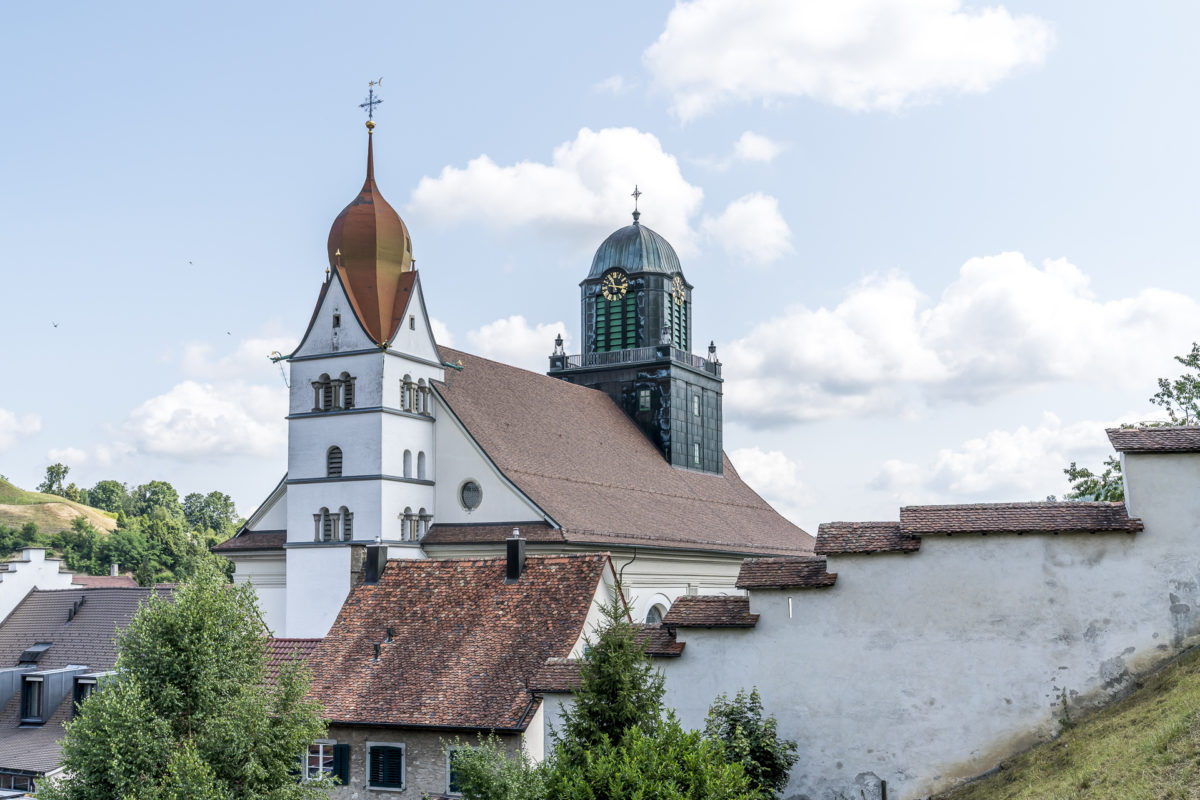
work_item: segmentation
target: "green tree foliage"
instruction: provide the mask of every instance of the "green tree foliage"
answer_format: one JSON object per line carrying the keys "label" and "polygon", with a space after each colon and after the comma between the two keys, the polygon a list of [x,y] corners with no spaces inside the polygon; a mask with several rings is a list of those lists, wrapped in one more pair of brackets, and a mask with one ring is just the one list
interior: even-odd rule
{"label": "green tree foliage", "polygon": [[1115,456],[1109,456],[1104,463],[1105,470],[1098,476],[1087,468],[1077,466],[1076,462],[1071,462],[1070,466],[1063,470],[1071,484],[1071,488],[1066,497],[1070,500],[1103,501],[1124,501],[1124,486],[1120,460]]}
{"label": "green tree foliage", "polygon": [[129,494],[125,485],[114,480],[101,480],[89,492],[89,504],[96,508],[114,513],[125,510],[129,502]]}
{"label": "green tree foliage", "polygon": [[223,540],[234,533],[234,525],[237,518],[235,505],[230,496],[217,490],[204,495],[200,493],[189,493],[183,500],[183,515],[191,530],[203,532],[211,531]]}
{"label": "green tree foliage", "polygon": [[1175,356],[1175,360],[1186,368],[1185,372],[1173,380],[1158,378],[1159,391],[1150,398],[1151,402],[1165,409],[1172,424],[1181,425],[1193,425],[1200,424],[1200,343],[1193,342],[1190,352],[1185,356]]}
{"label": "green tree foliage", "polygon": [[725,761],[741,764],[747,776],[755,787],[775,797],[786,787],[790,771],[797,759],[797,743],[779,738],[776,719],[772,716],[765,716],[759,691],[755,688],[748,692],[741,690],[731,700],[724,694],[719,695],[710,708],[706,721],[705,736],[720,743]]}
{"label": "green tree foliage", "polygon": [[38,485],[37,491],[43,493],[64,496],[65,490],[63,482],[70,470],[69,467],[60,463],[56,463],[47,467],[45,478],[42,483]]}
{"label": "green tree foliage", "polygon": [[117,674],[82,704],[78,717],[67,723],[63,746],[64,777],[38,791],[40,800],[294,800],[327,796],[327,781],[298,782],[295,773],[298,755],[325,732],[320,707],[307,697],[310,677],[306,665],[296,662],[284,668],[273,686],[266,683],[264,639],[253,588],[226,584],[224,576],[212,564],[201,568],[176,593],[175,599],[150,598],[118,638]]}
{"label": "green tree foliage", "polygon": [[131,513],[136,516],[151,516],[161,518],[183,519],[183,511],[177,492],[169,482],[153,480],[147,483],[137,486],[131,491],[130,508]]}
{"label": "green tree foliage", "polygon": [[492,734],[474,747],[461,747],[453,755],[458,788],[466,800],[547,800],[547,780],[549,776],[549,761],[537,765],[523,751],[514,756],[509,756],[502,743]]}

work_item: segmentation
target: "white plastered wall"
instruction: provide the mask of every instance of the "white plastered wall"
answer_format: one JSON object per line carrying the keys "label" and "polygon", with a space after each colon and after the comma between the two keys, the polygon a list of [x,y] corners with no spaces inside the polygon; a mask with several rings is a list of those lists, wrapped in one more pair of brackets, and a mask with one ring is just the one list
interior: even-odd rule
{"label": "white plastered wall", "polygon": [[351,577],[350,569],[351,549],[347,546],[312,546],[308,547],[291,547],[286,550],[287,583],[286,588],[286,637],[325,637],[349,592]]}
{"label": "white plastered wall", "polygon": [[258,598],[259,608],[264,622],[273,636],[284,636],[286,631],[286,558],[283,550],[266,553],[243,553],[230,555],[230,560],[235,564],[234,584],[251,583]]}
{"label": "white plastered wall", "polygon": [[[292,354],[293,358],[307,355],[331,353],[375,348],[379,346],[371,340],[354,313],[348,297],[339,277],[336,272],[331,275],[330,285],[299,348]],[[334,327],[334,315],[340,316],[340,326]]]}
{"label": "white plastered wall", "polygon": [[61,559],[47,559],[45,550],[41,548],[23,548],[15,559],[3,563],[8,570],[0,573],[0,620],[6,618],[28,593],[31,589],[56,590],[72,588],[72,577],[70,573],[60,572]]}

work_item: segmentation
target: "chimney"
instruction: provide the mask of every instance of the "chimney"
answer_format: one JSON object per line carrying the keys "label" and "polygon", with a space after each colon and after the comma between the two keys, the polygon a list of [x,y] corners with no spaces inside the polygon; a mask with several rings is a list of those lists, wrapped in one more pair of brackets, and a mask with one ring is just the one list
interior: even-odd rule
{"label": "chimney", "polygon": [[110,567],[110,577],[119,577],[119,564],[113,563]]}
{"label": "chimney", "polygon": [[521,537],[519,528],[513,528],[512,537],[506,540],[506,549],[507,559],[505,584],[513,584],[519,582],[525,563],[525,549],[526,541]]}
{"label": "chimney", "polygon": [[387,545],[377,542],[366,547],[366,558],[364,566],[364,577],[363,582],[367,584],[378,584],[387,561]]}

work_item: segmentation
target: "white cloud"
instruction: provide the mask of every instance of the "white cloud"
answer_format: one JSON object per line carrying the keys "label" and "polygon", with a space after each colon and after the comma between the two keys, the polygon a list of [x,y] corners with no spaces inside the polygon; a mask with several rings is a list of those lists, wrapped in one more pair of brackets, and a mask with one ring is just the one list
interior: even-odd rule
{"label": "white cloud", "polygon": [[636,85],[635,83],[627,82],[621,74],[616,74],[596,83],[593,87],[596,92],[607,93],[615,95],[622,95],[632,90]]}
{"label": "white cloud", "polygon": [[730,256],[752,265],[763,265],[768,264],[794,251],[791,242],[791,231],[779,210],[777,198],[760,193],[752,193],[735,200],[717,217],[705,217],[702,227],[709,239],[720,245]]}
{"label": "white cloud", "polygon": [[1193,337],[1200,304],[1182,294],[1147,288],[1130,297],[1100,302],[1091,293],[1087,276],[1065,260],[1048,260],[1037,268],[1017,252],[968,260],[938,300],[932,303],[906,277],[896,274],[871,276],[852,287],[836,308],[793,308],[783,315],[763,322],[725,349],[726,407],[730,414],[760,427],[846,415],[859,415],[950,399],[981,402],[1025,386],[1083,378],[1132,382],[1152,386],[1156,376],[1172,369],[1171,355]]}
{"label": "white cloud", "polygon": [[782,514],[796,522],[800,511],[812,500],[800,477],[801,465],[778,450],[765,451],[758,447],[734,449],[728,455],[735,468],[744,481]]}
{"label": "white cloud", "polygon": [[500,319],[467,333],[466,337],[472,353],[491,359],[537,372],[545,372],[549,366],[548,359],[553,349],[555,336],[563,335],[566,349],[570,353],[570,341],[564,323],[558,322],[530,326],[523,316],[516,315]]}
{"label": "white cloud", "polygon": [[1054,413],[1046,412],[1037,426],[1022,426],[1012,431],[994,430],[980,437],[967,440],[957,447],[941,449],[931,463],[920,464],[894,459],[886,461],[867,488],[889,493],[900,504],[979,501],[1000,499],[1023,500],[1043,500],[1048,495],[1063,496],[1069,487],[1063,470],[1072,460],[1095,468],[1112,452],[1104,431],[1105,427],[1114,427],[1119,421],[1082,421],[1066,425]]}
{"label": "white cloud", "polygon": [[123,429],[140,452],[181,457],[227,455],[281,455],[286,442],[287,391],[282,388],[269,388],[237,381],[216,385],[188,380],[177,385],[167,392],[145,402],[132,411]]}
{"label": "white cloud", "polygon": [[769,163],[783,151],[783,145],[765,136],[746,130],[735,142],[733,148],[733,158],[742,161],[765,163]]}
{"label": "white cloud", "polygon": [[87,452],[78,448],[70,447],[65,448],[53,448],[48,451],[47,458],[51,463],[61,463],[71,466],[76,466],[84,464],[90,460]]}
{"label": "white cloud", "polygon": [[182,373],[189,377],[200,380],[228,380],[238,378],[253,380],[264,380],[278,372],[278,367],[271,363],[270,356],[274,351],[285,355],[291,353],[298,344],[296,336],[281,334],[249,338],[238,341],[232,350],[217,356],[213,355],[217,348],[206,342],[195,342],[185,345],[182,351],[180,364]]}
{"label": "white cloud", "polygon": [[41,430],[41,418],[35,414],[26,414],[20,417],[6,409],[0,408],[0,450],[6,449],[14,444],[18,439],[33,435]]}
{"label": "white cloud", "polygon": [[556,147],[548,163],[524,161],[504,167],[483,154],[463,167],[445,166],[438,178],[422,177],[410,200],[409,211],[442,225],[478,221],[501,230],[534,223],[548,230],[593,241],[628,222],[632,204],[630,195],[635,183],[644,189],[643,221],[669,240],[681,254],[695,253],[695,233],[688,220],[698,212],[704,195],[702,189],[683,180],[676,157],[665,152],[656,136],[631,128],[610,128],[594,131],[583,127],[575,138]]}
{"label": "white cloud", "polygon": [[441,346],[454,347],[454,339],[448,327],[438,319],[430,317],[429,321],[434,337],[436,343]]}
{"label": "white cloud", "polygon": [[792,97],[809,97],[850,110],[895,110],[951,93],[983,93],[1020,67],[1041,65],[1053,43],[1053,28],[1047,21],[1031,15],[1014,15],[1000,5],[965,11],[960,0],[694,0],[676,3],[658,40],[643,55],[655,85],[671,96],[672,112],[682,120],[691,120],[730,102],[760,101],[768,104]]}

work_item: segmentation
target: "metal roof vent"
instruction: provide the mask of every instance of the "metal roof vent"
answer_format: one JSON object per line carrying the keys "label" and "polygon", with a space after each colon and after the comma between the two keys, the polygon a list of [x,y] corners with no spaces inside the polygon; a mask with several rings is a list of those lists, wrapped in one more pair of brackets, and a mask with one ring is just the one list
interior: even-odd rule
{"label": "metal roof vent", "polygon": [[505,584],[512,584],[518,583],[522,574],[526,559],[525,552],[526,540],[521,537],[519,528],[513,528],[512,537],[506,540],[506,551],[507,559]]}
{"label": "metal roof vent", "polygon": [[30,664],[36,664],[42,656],[53,644],[49,642],[36,643],[36,644],[22,652],[19,659],[19,663],[23,665]]}

